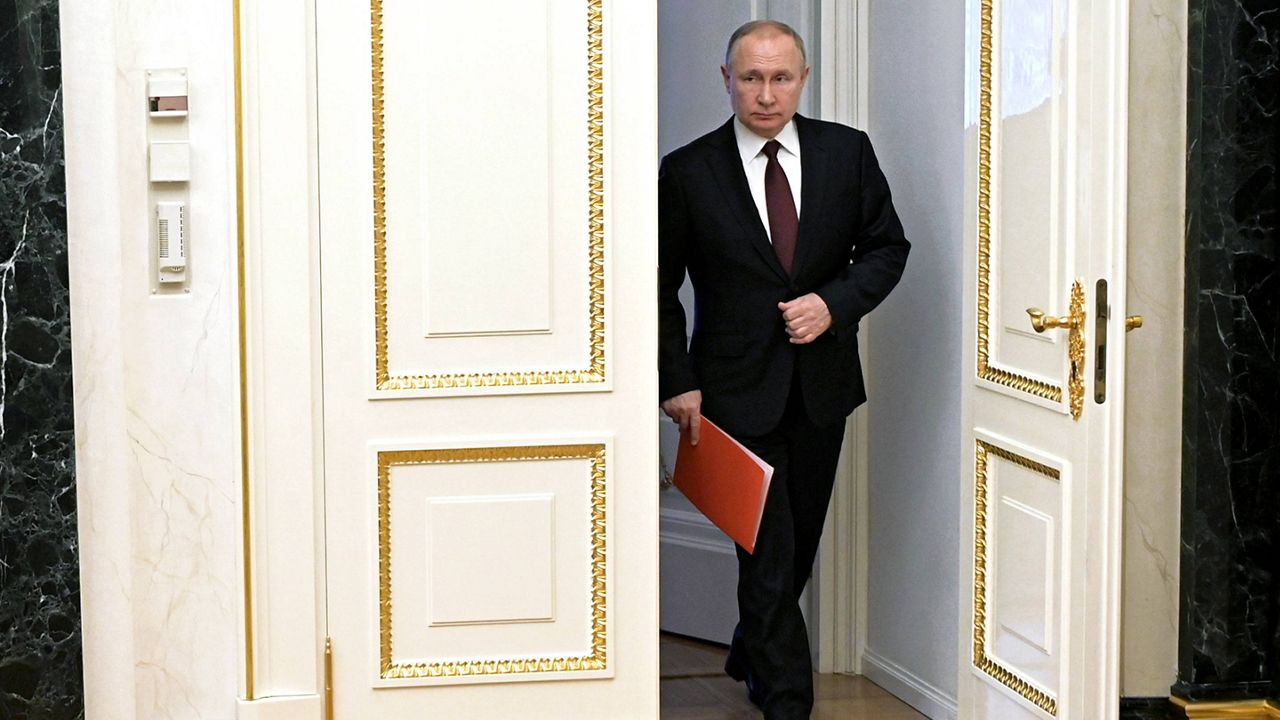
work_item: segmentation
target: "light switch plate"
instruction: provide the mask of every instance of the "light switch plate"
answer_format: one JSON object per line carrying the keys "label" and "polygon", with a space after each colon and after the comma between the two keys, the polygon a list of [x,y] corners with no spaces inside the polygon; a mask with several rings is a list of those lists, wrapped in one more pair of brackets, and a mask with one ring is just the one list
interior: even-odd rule
{"label": "light switch plate", "polygon": [[158,141],[150,143],[149,164],[149,177],[151,182],[190,182],[190,154],[189,143],[185,141],[171,142]]}

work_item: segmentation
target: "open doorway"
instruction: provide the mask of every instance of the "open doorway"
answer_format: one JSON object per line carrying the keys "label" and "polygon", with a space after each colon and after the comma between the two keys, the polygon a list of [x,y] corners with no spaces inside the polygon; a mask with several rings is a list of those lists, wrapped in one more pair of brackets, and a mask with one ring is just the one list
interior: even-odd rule
{"label": "open doorway", "polygon": [[[728,36],[740,25],[751,20],[768,18],[785,21],[807,38],[817,38],[819,25],[818,1],[776,3],[789,6],[786,12],[766,13],[760,3],[746,1],[709,4],[665,0],[659,2],[659,151],[662,156],[723,124],[731,112],[719,70]],[[678,490],[664,482],[661,498],[661,536],[662,630],[710,642],[728,643],[737,620],[735,593],[737,566],[733,542],[704,518]],[[664,478],[673,471],[678,441],[678,426],[664,416],[661,423],[660,438]],[[818,85],[811,77],[798,113],[816,117]],[[692,331],[694,302],[691,288],[687,280],[680,295],[688,317],[687,328]]]}
{"label": "open doorway", "polygon": [[[855,124],[856,96],[853,44],[856,4],[820,1],[696,3],[659,0],[659,154],[663,156],[723,124],[732,112],[719,71],[729,35],[747,20],[778,19],[795,28],[805,40],[812,71],[800,103],[799,114]],[[665,481],[660,497],[662,674],[664,678],[664,699],[686,695],[673,684],[696,685],[691,680],[726,681],[732,701],[746,702],[745,693],[723,674],[725,655],[738,615],[736,599],[737,565],[733,542],[706,520],[678,490]],[[808,625],[815,670],[827,674],[856,672],[857,614],[858,549],[855,492],[861,413],[848,422],[833,500],[814,577],[800,602]],[[660,436],[664,482],[674,469],[679,436],[677,425],[663,417]],[[691,331],[694,302],[688,282],[680,292]],[[836,45],[847,61],[836,70]],[[663,716],[682,717],[665,704]],[[874,697],[880,691],[874,687],[867,694]],[[717,691],[704,686],[707,695]]]}

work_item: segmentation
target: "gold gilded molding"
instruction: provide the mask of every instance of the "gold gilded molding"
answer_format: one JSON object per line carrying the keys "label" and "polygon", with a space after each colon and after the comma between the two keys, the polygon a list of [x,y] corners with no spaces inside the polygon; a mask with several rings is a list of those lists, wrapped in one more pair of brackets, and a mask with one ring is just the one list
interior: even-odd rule
{"label": "gold gilded molding", "polygon": [[979,439],[976,443],[975,456],[974,584],[973,589],[973,664],[980,670],[1051,715],[1057,716],[1057,700],[993,659],[986,652],[987,632],[987,589],[986,578],[987,562],[988,478],[989,456],[995,456],[1057,481],[1061,478],[1058,470]]}
{"label": "gold gilded molding", "polygon": [[[378,482],[379,611],[380,677],[385,679],[439,678],[604,670],[608,668],[606,533],[607,507],[605,446],[601,444],[561,445],[386,451],[377,453]],[[445,661],[441,662],[396,662],[393,653],[392,614],[390,496],[391,468],[395,466],[550,460],[589,459],[591,468],[591,625],[588,654],[579,656]]]}
{"label": "gold gilded molding", "polygon": [[604,201],[604,67],[603,0],[587,0],[587,116],[586,120],[588,172],[588,307],[589,329],[587,366],[574,369],[513,371],[482,373],[449,373],[392,375],[390,369],[388,330],[386,163],[383,0],[371,0],[371,59],[373,147],[375,383],[378,391],[519,387],[523,386],[597,384],[606,380],[605,344]]}
{"label": "gold gilded molding", "polygon": [[1063,402],[1063,387],[1022,375],[996,365],[990,358],[991,246],[992,220],[991,216],[992,180],[993,49],[994,41],[993,0],[981,0],[979,121],[977,269],[977,373],[979,378],[1056,403]]}
{"label": "gold gilded molding", "polygon": [[249,409],[248,386],[247,328],[244,153],[241,8],[240,0],[232,0],[232,16],[235,171],[237,293],[238,313],[238,349],[241,470],[241,535],[244,624],[245,682],[245,700],[256,700],[253,586],[253,555],[252,550]]}
{"label": "gold gilded molding", "polygon": [[1192,701],[1175,696],[1170,700],[1183,710],[1189,720],[1280,720],[1280,703],[1274,700],[1216,701]]}

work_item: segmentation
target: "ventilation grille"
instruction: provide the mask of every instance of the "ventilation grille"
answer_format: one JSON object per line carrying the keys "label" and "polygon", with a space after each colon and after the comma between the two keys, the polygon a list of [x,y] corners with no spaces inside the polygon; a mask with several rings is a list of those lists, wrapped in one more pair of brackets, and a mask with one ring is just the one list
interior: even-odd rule
{"label": "ventilation grille", "polygon": [[[157,204],[156,227],[156,253],[161,273],[179,271],[186,267],[185,220],[185,204],[178,202],[161,202]],[[163,277],[162,282],[176,281],[171,277]]]}
{"label": "ventilation grille", "polygon": [[162,260],[166,260],[170,258],[169,230],[169,223],[168,219],[162,218],[158,220],[159,256]]}

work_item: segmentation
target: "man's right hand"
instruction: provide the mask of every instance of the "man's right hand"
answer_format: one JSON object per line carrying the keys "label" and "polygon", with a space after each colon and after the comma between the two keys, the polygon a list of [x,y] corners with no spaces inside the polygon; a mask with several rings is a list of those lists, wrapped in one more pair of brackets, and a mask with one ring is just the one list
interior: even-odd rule
{"label": "man's right hand", "polygon": [[702,397],[701,390],[692,390],[664,400],[661,404],[661,408],[666,415],[679,424],[682,433],[688,432],[691,445],[697,445],[699,440],[700,412]]}

